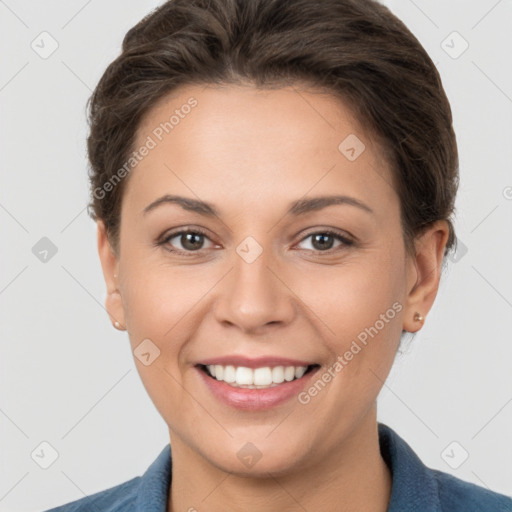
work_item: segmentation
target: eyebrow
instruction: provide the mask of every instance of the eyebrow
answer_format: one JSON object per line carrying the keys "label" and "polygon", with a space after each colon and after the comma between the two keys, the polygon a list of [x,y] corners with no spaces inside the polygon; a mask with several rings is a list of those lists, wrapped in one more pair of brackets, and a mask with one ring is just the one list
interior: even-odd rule
{"label": "eyebrow", "polygon": [[[314,211],[317,211],[332,205],[348,205],[356,207],[371,214],[375,214],[373,210],[364,203],[357,199],[349,196],[341,195],[329,195],[297,200],[291,204],[286,214],[297,216]],[[176,204],[180,206],[184,209],[208,217],[219,217],[220,213],[216,207],[210,203],[186,197],[166,194],[154,201],[144,208],[142,213],[145,215],[152,210],[163,204]]]}

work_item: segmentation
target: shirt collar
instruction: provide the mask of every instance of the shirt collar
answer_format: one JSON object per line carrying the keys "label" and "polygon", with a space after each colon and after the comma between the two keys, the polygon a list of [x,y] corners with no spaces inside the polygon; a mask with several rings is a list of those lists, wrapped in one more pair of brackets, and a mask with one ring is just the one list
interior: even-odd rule
{"label": "shirt collar", "polygon": [[[437,483],[431,471],[421,461],[409,445],[389,427],[383,423],[378,423],[379,442],[381,454],[392,474],[392,487],[388,512],[409,512],[413,511],[430,512],[441,512]],[[136,500],[135,512],[167,512],[167,499],[172,477],[172,465],[170,444],[168,443],[141,478]]]}
{"label": "shirt collar", "polygon": [[431,470],[425,466],[412,449],[398,434],[385,424],[379,423],[378,427],[380,448],[381,454],[392,474],[392,488],[388,512],[405,512],[409,511],[434,512],[441,512],[437,483]]}
{"label": "shirt collar", "polygon": [[170,444],[167,444],[154,461],[142,476],[138,490],[135,505],[135,512],[167,512],[167,505],[168,491],[171,483],[172,475],[172,464]]}

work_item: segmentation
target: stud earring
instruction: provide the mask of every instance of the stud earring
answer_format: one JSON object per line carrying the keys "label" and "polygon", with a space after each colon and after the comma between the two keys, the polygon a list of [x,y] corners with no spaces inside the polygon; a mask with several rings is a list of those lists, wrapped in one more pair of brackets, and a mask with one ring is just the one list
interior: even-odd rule
{"label": "stud earring", "polygon": [[423,317],[420,313],[416,312],[414,316],[414,320],[417,321],[421,321],[419,322],[423,321]]}
{"label": "stud earring", "polygon": [[124,330],[124,326],[123,328],[120,323],[116,320],[113,325],[115,325],[113,326],[119,330]]}

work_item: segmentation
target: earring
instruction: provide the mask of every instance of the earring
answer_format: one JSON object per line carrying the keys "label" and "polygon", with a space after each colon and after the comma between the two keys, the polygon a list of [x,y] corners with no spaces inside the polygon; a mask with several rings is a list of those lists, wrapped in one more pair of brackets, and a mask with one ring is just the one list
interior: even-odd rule
{"label": "earring", "polygon": [[124,329],[118,321],[116,320],[113,325],[115,325],[113,326],[119,330],[124,330]]}
{"label": "earring", "polygon": [[423,317],[420,313],[416,312],[414,316],[414,320],[417,321],[421,321],[419,322],[423,321]]}

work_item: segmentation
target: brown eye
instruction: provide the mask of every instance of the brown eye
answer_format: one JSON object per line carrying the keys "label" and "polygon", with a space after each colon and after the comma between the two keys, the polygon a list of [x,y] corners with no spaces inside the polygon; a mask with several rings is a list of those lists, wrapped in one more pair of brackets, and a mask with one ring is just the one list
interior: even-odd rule
{"label": "brown eye", "polygon": [[326,252],[332,250],[334,245],[336,241],[340,242],[338,246],[333,248],[335,250],[341,246],[341,248],[353,245],[353,241],[344,236],[332,231],[321,231],[317,232],[311,233],[300,241],[303,242],[311,237],[311,242],[312,250],[319,252]]}
{"label": "brown eye", "polygon": [[205,233],[197,230],[184,230],[172,233],[165,237],[159,244],[166,246],[166,249],[172,252],[185,253],[197,252],[205,248],[205,238],[209,240]]}
{"label": "brown eye", "polygon": [[196,233],[189,232],[191,233],[185,233],[180,235],[180,242],[185,249],[194,251],[195,250],[201,249],[205,241],[202,239],[203,235]]}

